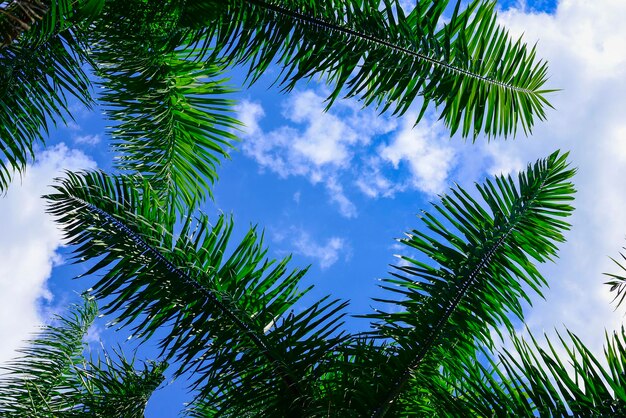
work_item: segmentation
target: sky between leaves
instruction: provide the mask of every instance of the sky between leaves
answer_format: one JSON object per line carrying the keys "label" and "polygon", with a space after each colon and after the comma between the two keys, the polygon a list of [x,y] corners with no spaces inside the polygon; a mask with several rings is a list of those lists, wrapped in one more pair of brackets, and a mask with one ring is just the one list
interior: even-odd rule
{"label": "sky between leaves", "polygon": [[[239,115],[247,126],[237,153],[221,168],[214,207],[205,208],[211,213],[233,213],[241,235],[251,223],[264,227],[272,255],[278,257],[294,252],[294,265],[314,265],[304,284],[314,283],[320,293],[351,299],[351,313],[369,313],[371,296],[375,295],[376,279],[385,276],[394,253],[407,253],[392,240],[418,225],[415,214],[455,182],[467,187],[491,174],[513,172],[557,149],[571,150],[571,161],[580,169],[575,179],[578,191],[572,229],[556,263],[542,268],[552,284],[545,301],[537,300],[527,314],[527,324],[536,334],[566,325],[597,353],[601,353],[604,331],[621,327],[624,309],[614,311],[602,272],[617,272],[608,257],[618,255],[626,235],[626,194],[621,180],[626,177],[626,30],[620,19],[626,15],[626,2],[602,0],[525,1],[501,1],[500,20],[515,34],[524,33],[527,43],[538,41],[538,53],[550,62],[551,86],[564,89],[550,98],[557,111],[549,111],[548,121],[537,126],[533,135],[506,141],[479,139],[474,146],[458,138],[449,139],[444,128],[429,116],[414,129],[411,114],[401,119],[382,117],[352,101],[339,102],[327,113],[322,112],[325,88],[316,84],[302,85],[288,97],[268,88],[272,75],[240,96]],[[77,123],[57,131],[21,182],[16,180],[0,203],[0,341],[0,362],[7,360],[25,337],[54,312],[62,312],[69,302],[78,300],[75,293],[88,287],[88,282],[68,280],[78,271],[67,264],[68,250],[61,248],[60,235],[43,211],[43,201],[37,198],[60,170],[96,167],[108,168],[111,158],[104,136],[104,123],[98,114],[77,109]],[[151,408],[148,416],[169,416],[167,408]],[[170,415],[181,409],[177,404]]]}

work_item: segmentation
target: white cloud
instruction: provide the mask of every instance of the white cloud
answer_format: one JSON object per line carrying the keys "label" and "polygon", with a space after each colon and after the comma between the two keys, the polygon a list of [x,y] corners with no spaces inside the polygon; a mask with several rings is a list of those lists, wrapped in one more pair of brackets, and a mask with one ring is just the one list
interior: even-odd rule
{"label": "white cloud", "polygon": [[311,90],[293,93],[283,104],[282,114],[287,124],[265,133],[260,126],[260,120],[266,115],[260,104],[244,101],[239,107],[239,116],[247,127],[244,134],[245,140],[242,147],[245,154],[255,159],[262,169],[270,170],[282,177],[297,176],[305,177],[314,184],[322,183],[328,192],[330,200],[343,216],[350,218],[357,215],[356,207],[344,193],[342,184],[338,180],[340,174],[350,172],[361,149],[369,145],[373,137],[390,132],[396,127],[396,120],[379,117],[372,109],[362,110],[356,101],[338,101],[330,112],[325,112],[325,97]]}
{"label": "white cloud", "polygon": [[77,144],[88,145],[94,145],[98,144],[101,140],[101,136],[98,134],[87,134],[85,135],[76,135],[72,137],[73,141]]}
{"label": "white cloud", "polygon": [[338,101],[330,112],[325,112],[324,97],[311,90],[307,90],[297,93],[288,99],[284,105],[284,116],[293,123],[304,125],[304,129],[294,140],[294,150],[306,160],[318,166],[327,165],[345,167],[350,161],[357,150],[369,144],[374,136],[390,132],[396,127],[396,120],[380,117],[371,109],[363,109],[353,100]]}
{"label": "white cloud", "polygon": [[383,172],[384,163],[380,157],[376,156],[371,156],[364,159],[364,164],[361,170],[360,176],[357,178],[355,183],[359,190],[367,196],[371,198],[384,197],[392,197],[395,193],[406,190],[406,185],[404,184],[392,182]]}
{"label": "white cloud", "polygon": [[312,239],[309,233],[302,230],[293,230],[296,234],[295,240],[291,243],[293,246],[293,252],[300,255],[314,259],[318,262],[321,269],[325,269],[331,266],[337,262],[341,253],[347,252],[345,239],[338,237],[332,237],[326,240],[325,244],[321,244]]}
{"label": "white cloud", "polygon": [[[285,178],[291,176],[303,176],[314,184],[322,183],[329,194],[330,200],[344,217],[353,218],[357,216],[357,208],[344,191],[344,184],[357,185],[356,189],[369,197],[389,197],[406,190],[419,190],[432,195],[444,191],[455,159],[455,149],[443,140],[448,141],[446,131],[437,123],[430,123],[426,120],[414,127],[416,115],[411,113],[399,119],[380,116],[372,109],[362,109],[356,100],[338,101],[329,112],[325,112],[324,96],[310,90],[295,93],[283,103],[283,115],[287,124],[265,133],[260,126],[260,120],[266,115],[260,104],[244,101],[239,108],[239,115],[247,127],[243,149],[246,154],[255,159],[262,169],[270,170]],[[388,144],[378,145],[384,135],[392,138]],[[399,174],[404,172],[402,165],[409,167],[409,176]],[[389,177],[389,170],[393,175],[404,178],[393,180]]]}
{"label": "white cloud", "polygon": [[312,91],[308,90],[297,94],[288,100],[285,106],[285,115],[288,120],[300,124],[306,124],[301,134],[293,138],[293,151],[304,160],[316,166],[321,166],[327,164],[337,166],[345,165],[350,158],[349,146],[353,144],[368,141],[368,137],[358,135],[354,127],[343,121],[336,115],[324,111],[323,98]]}
{"label": "white cloud", "polygon": [[341,215],[347,218],[356,218],[358,213],[355,205],[347,198],[341,185],[335,178],[332,177],[327,180],[326,185],[327,190],[330,196],[331,201],[337,205]]}
{"label": "white cloud", "polygon": [[325,112],[324,97],[311,90],[293,93],[283,104],[283,116],[290,124],[268,132],[263,132],[259,125],[260,119],[266,115],[260,104],[244,101],[239,107],[239,115],[247,127],[246,140],[243,145],[243,151],[258,161],[260,165],[285,177],[291,175],[305,175],[315,182],[320,181],[324,176],[323,172],[347,166],[353,157],[356,149],[370,143],[373,136],[389,132],[396,127],[395,121],[381,118],[372,110],[362,110],[352,101],[339,101],[331,112]]}
{"label": "white cloud", "polygon": [[53,178],[62,174],[62,170],[72,170],[94,167],[95,163],[80,151],[68,149],[65,145],[58,145],[39,154],[38,162],[28,167],[21,181],[17,180],[11,184],[6,195],[0,199],[0,219],[4,219],[0,241],[0,319],[0,341],[0,363],[12,357],[15,349],[21,345],[21,341],[29,337],[44,320],[38,312],[38,301],[42,298],[52,298],[46,286],[46,281],[50,276],[53,266],[61,261],[55,250],[61,245],[61,235],[49,215],[45,213],[45,202],[40,196],[46,193]]}
{"label": "white cloud", "polygon": [[493,143],[485,147],[487,153],[497,156],[490,171],[515,171],[521,162],[530,162],[547,155],[556,149],[571,150],[571,162],[580,169],[574,181],[578,190],[575,205],[577,209],[571,221],[573,225],[566,244],[561,245],[560,259],[543,269],[553,288],[546,293],[547,301],[537,300],[527,316],[528,325],[535,334],[565,325],[581,337],[596,353],[600,354],[605,330],[616,330],[623,324],[624,306],[614,312],[614,306],[609,306],[610,296],[602,272],[617,272],[607,256],[616,256],[623,244],[626,233],[626,195],[622,181],[626,176],[626,126],[624,122],[626,111],[626,27],[622,21],[626,13],[626,2],[610,0],[561,0],[554,16],[543,13],[527,13],[513,9],[501,14],[501,21],[515,33],[525,33],[525,39],[531,43],[539,38],[538,55],[550,62],[550,86],[564,89],[549,96],[557,110],[548,112],[548,121],[538,125],[532,137]]}
{"label": "white cloud", "polygon": [[[69,131],[72,140],[75,144],[80,145],[92,146],[101,142],[102,138],[101,134],[87,134],[83,133],[83,128],[80,123],[70,120],[65,124],[65,128]],[[87,123],[84,119],[92,114],[82,104],[76,103],[70,106],[70,109],[78,120],[83,120],[82,123]]]}
{"label": "white cloud", "polygon": [[309,232],[299,227],[291,226],[286,228],[282,228],[271,232],[272,240],[282,247],[278,252],[295,254],[314,259],[316,264],[322,269],[328,268],[337,262],[342,254],[347,259],[350,255],[350,249],[345,239],[340,237],[334,236],[326,239],[325,243],[321,243],[314,239]]}
{"label": "white cloud", "polygon": [[440,144],[446,135],[438,124],[431,124],[425,120],[414,127],[416,115],[410,114],[403,119],[403,127],[395,136],[391,143],[382,147],[379,152],[383,160],[392,163],[396,169],[401,162],[406,162],[412,175],[411,182],[413,188],[432,195],[443,192],[447,187],[447,179],[455,158],[455,153],[452,147]]}
{"label": "white cloud", "polygon": [[528,162],[521,159],[519,155],[513,155],[507,152],[507,148],[501,143],[498,142],[490,144],[483,150],[490,158],[490,164],[486,170],[488,174],[492,176],[501,175],[507,175],[519,172],[527,166]]}
{"label": "white cloud", "polygon": [[237,105],[236,111],[238,112],[238,118],[244,125],[244,134],[247,136],[254,136],[262,132],[261,131],[258,121],[266,115],[263,109],[259,104],[248,101],[243,101]]}

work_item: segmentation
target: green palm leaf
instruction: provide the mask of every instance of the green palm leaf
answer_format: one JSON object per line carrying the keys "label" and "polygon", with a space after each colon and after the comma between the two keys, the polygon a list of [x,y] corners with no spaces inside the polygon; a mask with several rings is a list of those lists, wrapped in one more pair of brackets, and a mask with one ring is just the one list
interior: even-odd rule
{"label": "green palm leaf", "polygon": [[94,303],[86,303],[82,309],[75,309],[65,318],[58,318],[60,325],[46,327],[33,339],[27,342],[27,347],[18,350],[19,356],[8,364],[0,378],[0,412],[3,417],[50,416],[56,411],[62,411],[73,406],[77,396],[71,370],[82,362],[83,338],[98,312]]}
{"label": "green palm leaf", "polygon": [[496,24],[495,2],[480,0],[471,1],[465,10],[460,10],[461,1],[454,2],[454,11],[448,20],[444,13],[448,8],[449,1],[418,0],[414,10],[406,16],[396,0],[307,1],[261,0],[198,0],[188,4],[182,19],[187,25],[199,27],[196,37],[199,43],[214,46],[216,53],[232,62],[249,64],[249,79],[254,82],[275,60],[284,67],[279,80],[286,90],[292,89],[298,81],[321,75],[336,86],[329,98],[332,103],[341,93],[348,97],[360,97],[366,105],[374,104],[384,110],[393,108],[395,113],[403,114],[419,95],[423,100],[422,116],[429,103],[440,107],[440,116],[454,133],[459,129],[463,135],[475,137],[482,132],[490,136],[514,134],[520,125],[525,133],[530,131],[536,118],[545,118],[544,106],[549,105],[545,98],[546,64],[535,59],[535,49],[529,49],[520,41],[512,41],[506,30]]}
{"label": "green palm leaf", "polygon": [[[462,377],[458,375],[452,385],[456,398],[457,413],[487,416],[572,416],[580,417],[599,416],[623,416],[626,411],[626,335],[622,327],[622,331],[607,335],[603,359],[596,357],[575,334],[568,331],[567,338],[558,335],[559,343],[555,344],[547,339],[544,348],[531,334],[530,341],[513,336],[513,349],[503,351],[494,355],[484,350],[482,359],[466,363]],[[442,389],[441,397],[450,396]]]}
{"label": "green palm leaf", "polygon": [[136,418],[144,418],[147,404],[154,391],[160,386],[164,379],[163,373],[167,367],[167,363],[161,362],[147,362],[140,371],[135,369],[134,360],[129,361],[120,353],[116,352],[114,358],[105,353],[104,360],[99,358],[95,360],[86,361],[84,365],[76,371],[81,387],[82,398],[81,413],[84,417],[108,418],[113,417]]}
{"label": "green palm leaf", "polygon": [[0,3],[0,49],[12,44],[15,40],[19,38],[22,33],[30,30],[33,24],[43,19],[48,11],[47,5],[39,0],[11,0],[13,1]]}
{"label": "green palm leaf", "polygon": [[620,253],[621,261],[611,258],[612,261],[619,267],[622,272],[621,274],[613,273],[606,273],[604,274],[612,279],[605,283],[610,286],[610,291],[615,293],[615,298],[614,296],[613,302],[617,302],[617,306],[619,306],[623,303],[626,298],[626,276],[624,276],[624,272],[626,272],[626,264],[623,262],[626,261],[626,256],[624,253]]}
{"label": "green palm leaf", "polygon": [[37,417],[76,418],[122,416],[132,418],[142,417],[149,397],[162,381],[165,364],[155,363],[145,366],[141,372],[135,371],[133,364],[120,355],[117,362],[105,354],[106,361],[88,362],[83,355],[85,344],[83,340],[97,313],[96,303],[86,300],[82,306],[75,306],[66,317],[57,317],[58,324],[47,326],[23,348],[18,350],[19,356],[8,364],[0,376],[0,415],[9,418]]}
{"label": "green palm leaf", "polygon": [[336,332],[345,304],[324,299],[302,312],[293,311],[293,304],[304,294],[295,287],[305,271],[287,269],[288,258],[277,263],[266,259],[261,239],[253,228],[227,257],[232,226],[223,216],[212,226],[205,215],[198,215],[195,225],[190,214],[182,225],[175,225],[175,211],[166,212],[158,202],[159,196],[147,180],[109,177],[101,173],[68,174],[68,178],[56,186],[57,192],[49,196],[50,211],[64,228],[69,242],[74,245],[77,259],[94,261],[86,275],[100,271],[103,277],[93,286],[92,295],[106,300],[105,313],[116,313],[117,319],[113,323],[132,324],[134,333],[140,338],[148,338],[158,329],[167,329],[160,343],[166,358],[173,358],[178,364],[178,376],[188,370],[192,371],[192,387],[199,389],[199,397],[224,412],[238,417],[255,410],[267,416],[285,416],[302,414],[318,388],[313,382],[323,369],[326,356],[344,338]]}
{"label": "green palm leaf", "polygon": [[61,32],[70,28],[79,22],[83,23],[96,16],[102,9],[106,0],[12,0],[0,4],[0,49],[5,47],[19,40],[20,36],[24,34],[29,38],[41,42]]}
{"label": "green palm leaf", "polygon": [[[14,172],[23,170],[30,158],[34,157],[33,148],[35,144],[43,142],[51,124],[64,123],[71,115],[68,109],[67,95],[72,96],[87,106],[91,106],[90,82],[82,68],[86,58],[84,51],[83,37],[78,24],[87,24],[91,16],[76,14],[83,9],[74,10],[73,2],[64,0],[43,7],[46,12],[29,30],[22,33],[17,40],[11,35],[11,44],[0,50],[0,191],[4,190],[10,182]],[[14,4],[23,2],[12,2],[8,7]]]}
{"label": "green palm leaf", "polygon": [[378,300],[401,308],[393,312],[379,311],[369,317],[376,320],[374,337],[394,340],[391,352],[397,367],[402,372],[391,377],[376,416],[382,416],[394,401],[394,407],[403,404],[396,401],[406,388],[422,381],[422,365],[428,369],[445,363],[447,368],[452,367],[460,360],[474,357],[476,343],[492,346],[492,332],[502,326],[514,330],[511,316],[522,319],[521,299],[530,301],[528,293],[531,289],[541,295],[540,288],[546,284],[533,262],[542,262],[556,255],[556,243],[564,240],[562,233],[569,226],[562,218],[568,216],[573,208],[566,203],[573,198],[573,187],[569,180],[575,172],[567,167],[566,156],[555,153],[545,160],[541,160],[519,174],[517,184],[509,177],[498,177],[477,188],[486,205],[481,205],[469,194],[459,187],[434,206],[437,216],[424,212],[421,217],[427,230],[413,230],[401,243],[418,250],[434,263],[429,263],[403,256],[405,264],[397,267],[393,278],[385,279],[382,287],[398,297]]}
{"label": "green palm leaf", "polygon": [[216,170],[221,158],[228,158],[232,142],[236,139],[233,131],[240,123],[233,118],[233,101],[226,98],[232,90],[225,86],[223,67],[215,63],[203,63],[198,60],[192,45],[187,44],[185,28],[177,21],[181,2],[169,1],[159,2],[131,1],[110,1],[93,33],[93,56],[98,64],[98,72],[104,92],[100,98],[106,109],[106,116],[115,123],[109,131],[119,154],[117,167],[126,172],[137,172],[154,182],[153,186],[165,196],[171,196],[182,212],[203,200],[211,191],[210,186],[217,178]]}

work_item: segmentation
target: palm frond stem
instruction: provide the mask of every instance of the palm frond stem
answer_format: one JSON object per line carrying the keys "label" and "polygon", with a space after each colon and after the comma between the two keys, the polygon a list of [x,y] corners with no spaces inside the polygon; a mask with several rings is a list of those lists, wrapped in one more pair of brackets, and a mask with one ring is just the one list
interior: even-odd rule
{"label": "palm frond stem", "polygon": [[390,42],[370,34],[362,32],[350,27],[336,24],[317,17],[308,15],[262,0],[245,0],[243,1],[268,10],[280,15],[287,16],[306,23],[317,26],[330,31],[336,31],[349,36],[359,38],[404,54],[429,63],[435,66],[449,71],[494,85],[509,89],[520,93],[531,94],[535,93],[533,90],[502,82],[459,67],[427,55]]}
{"label": "palm frond stem", "polygon": [[372,414],[372,418],[381,418],[385,416],[391,404],[401,393],[406,385],[410,382],[412,374],[418,370],[422,362],[431,350],[446,326],[450,318],[460,304],[464,297],[475,283],[481,272],[484,268],[488,267],[491,260],[496,253],[506,242],[508,238],[523,218],[516,215],[534,202],[539,192],[544,188],[547,179],[548,173],[544,173],[544,178],[531,197],[526,201],[518,200],[515,207],[511,213],[511,216],[514,220],[508,223],[506,230],[502,232],[500,237],[491,247],[462,283],[454,297],[444,309],[434,325],[430,330],[424,341],[420,346],[414,358],[404,370],[397,381],[389,391],[382,405]]}
{"label": "palm frond stem", "polygon": [[126,225],[105,211],[75,196],[71,196],[70,198],[84,207],[87,211],[102,217],[125,233],[137,245],[165,266],[167,270],[185,284],[190,286],[217,306],[223,314],[235,324],[253,344],[260,348],[263,354],[266,358],[273,366],[281,377],[281,379],[294,398],[299,399],[301,392],[297,380],[293,377],[283,362],[272,353],[262,335],[258,335],[229,309],[224,305],[220,299],[214,292],[198,283],[178,268],[158,251],[146,243],[142,238]]}
{"label": "palm frond stem", "polygon": [[5,21],[0,23],[0,28],[4,33],[0,34],[0,49],[4,48],[10,45],[24,32],[29,31],[34,23],[43,19],[49,9],[45,4],[38,0],[14,0],[1,9],[0,7],[0,14],[4,15],[11,23]]}

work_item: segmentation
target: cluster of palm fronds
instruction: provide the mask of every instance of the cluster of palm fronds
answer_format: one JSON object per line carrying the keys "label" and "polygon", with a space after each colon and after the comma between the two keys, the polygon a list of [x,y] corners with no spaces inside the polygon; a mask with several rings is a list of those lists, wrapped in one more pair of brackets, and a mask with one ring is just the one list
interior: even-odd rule
{"label": "cluster of palm fronds", "polygon": [[[414,103],[422,102],[422,115],[430,104],[436,105],[447,125],[465,136],[514,134],[519,126],[528,133],[536,118],[544,119],[546,63],[535,59],[535,52],[519,41],[513,42],[504,29],[495,23],[494,3],[475,0],[461,11],[459,1],[452,10],[447,1],[418,1],[414,10],[407,15],[396,1],[215,0],[129,0],[43,0],[37,3],[37,23],[24,26],[18,10],[35,7],[33,1],[13,1],[1,11],[0,24],[8,41],[0,51],[0,102],[3,108],[0,132],[0,187],[5,188],[13,171],[22,169],[32,155],[34,144],[44,139],[49,124],[70,118],[67,98],[73,96],[88,106],[96,101],[105,108],[112,125],[109,133],[119,154],[118,167],[152,178],[164,192],[176,195],[176,200],[182,205],[203,200],[217,176],[216,168],[221,158],[226,157],[234,139],[231,129],[238,124],[232,113],[233,101],[227,97],[232,88],[225,85],[224,69],[237,65],[247,65],[249,82],[255,82],[272,62],[282,67],[278,82],[288,91],[299,81],[320,76],[333,87],[328,105],[340,96],[361,98],[365,104],[402,114]],[[104,90],[97,99],[92,93],[90,79],[82,72],[90,66]]]}
{"label": "cluster of palm fronds", "polygon": [[150,394],[162,383],[166,363],[146,363],[142,371],[136,371],[132,363],[119,353],[113,358],[105,354],[104,360],[87,358],[84,353],[87,347],[82,339],[98,314],[95,301],[85,299],[82,305],[74,307],[65,318],[57,318],[58,324],[48,326],[32,340],[27,342],[27,348],[20,350],[17,358],[4,367],[6,372],[0,380],[0,409],[3,417],[12,418],[37,417],[106,417],[121,416],[131,418],[141,418]]}
{"label": "cluster of palm fronds", "polygon": [[[210,195],[219,164],[233,146],[237,125],[224,71],[236,65],[248,67],[248,81],[253,84],[271,64],[282,68],[277,81],[287,92],[300,81],[320,77],[332,87],[328,104],[345,95],[400,115],[415,103],[424,111],[434,105],[451,131],[470,137],[515,134],[518,128],[528,133],[536,119],[544,119],[546,67],[522,41],[514,41],[496,22],[493,1],[474,0],[461,9],[461,2],[418,0],[412,12],[405,13],[396,0],[62,0],[38,3],[40,12],[29,24],[16,26],[17,6],[32,3],[15,1],[3,5],[0,93],[0,187],[6,187],[14,170],[22,170],[50,124],[70,118],[68,96],[104,106],[111,126],[108,132],[118,156],[116,175],[99,172],[68,173],[47,197],[52,212],[73,248],[76,261],[89,263],[85,277],[97,277],[89,295],[105,302],[102,311],[142,340],[157,340],[163,360],[136,372],[128,360],[89,362],[82,357],[82,338],[96,308],[89,302],[58,327],[47,328],[0,381],[0,413],[7,416],[141,416],[150,393],[160,384],[166,360],[176,376],[187,379],[195,397],[187,412],[191,416],[340,416],[507,416],[620,414],[626,402],[624,387],[626,348],[623,335],[609,337],[604,367],[573,334],[569,368],[553,349],[514,338],[516,321],[523,320],[522,303],[547,284],[535,265],[553,257],[566,229],[574,191],[565,154],[557,152],[527,167],[516,179],[505,175],[478,186],[475,194],[456,187],[422,216],[422,225],[400,241],[423,256],[406,257],[382,285],[389,296],[379,302],[391,308],[365,315],[373,325],[368,333],[352,334],[342,330],[347,303],[327,297],[303,309],[296,304],[307,291],[297,286],[306,271],[289,267],[289,259],[269,260],[262,236],[254,227],[236,244],[231,243],[232,221],[223,216],[213,221],[196,209]],[[496,352],[494,334],[512,334],[515,351]],[[97,98],[90,91],[92,79],[104,89]],[[624,279],[616,276],[613,286],[621,292]]]}
{"label": "cluster of palm fronds", "polygon": [[45,16],[48,11],[47,5],[38,0],[15,0],[8,2],[3,2],[0,6],[0,13],[4,16],[0,23],[0,36],[3,36],[0,40],[0,48],[10,45],[16,39],[25,31],[29,31],[34,23],[41,20]]}

